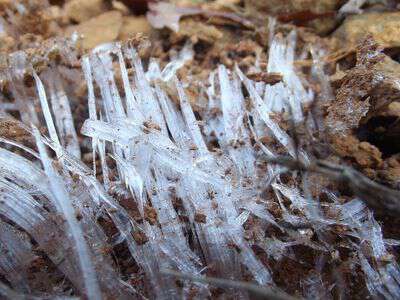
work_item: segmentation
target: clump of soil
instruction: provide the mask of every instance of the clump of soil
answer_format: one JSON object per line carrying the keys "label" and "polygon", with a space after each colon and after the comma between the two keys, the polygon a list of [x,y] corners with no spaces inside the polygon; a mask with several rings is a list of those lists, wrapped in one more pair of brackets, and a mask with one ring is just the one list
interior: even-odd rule
{"label": "clump of soil", "polygon": [[395,187],[398,179],[395,175],[399,173],[393,166],[400,149],[397,140],[400,132],[396,129],[399,118],[397,108],[400,104],[400,90],[397,83],[398,78],[396,73],[399,68],[399,64],[383,53],[383,49],[370,37],[363,42],[357,49],[357,59],[356,66],[348,70],[340,81],[340,86],[336,92],[336,99],[328,107],[328,113],[326,121],[328,126],[333,148],[340,156],[347,160],[370,177]]}

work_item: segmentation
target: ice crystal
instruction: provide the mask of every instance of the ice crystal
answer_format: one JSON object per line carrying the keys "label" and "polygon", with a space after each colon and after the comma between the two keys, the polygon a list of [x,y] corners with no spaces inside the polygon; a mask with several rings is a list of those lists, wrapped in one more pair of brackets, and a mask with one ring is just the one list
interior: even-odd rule
{"label": "ice crystal", "polygon": [[[356,265],[365,273],[366,287],[371,295],[396,299],[400,296],[400,270],[389,250],[397,241],[384,240],[380,226],[364,203],[358,199],[342,203],[332,191],[325,191],[331,200],[322,203],[310,191],[310,179],[266,162],[278,151],[307,162],[311,158],[272,115],[286,111],[297,125],[304,120],[303,107],[314,97],[307,89],[307,83],[294,67],[296,33],[292,31],[287,38],[277,36],[272,39],[267,72],[281,72],[284,81],[275,85],[259,84],[249,79],[239,67],[229,70],[223,65],[211,73],[206,91],[207,105],[203,111],[195,113],[185,88],[187,83],[176,77],[176,71],[193,57],[189,44],[162,72],[156,60],[152,59],[146,71],[136,50],[129,45],[113,44],[103,45],[82,58],[80,77],[86,79],[88,116],[77,134],[69,97],[56,67],[40,74],[33,72],[34,88],[24,87],[22,83],[24,72],[33,69],[23,53],[12,54],[10,68],[3,77],[12,80],[13,103],[2,103],[2,123],[17,128],[26,136],[20,141],[1,136],[0,163],[0,294],[10,299],[32,293],[41,298],[48,297],[31,290],[27,276],[29,266],[34,259],[30,237],[70,283],[75,295],[85,296],[89,299],[143,297],[162,299],[204,297],[212,296],[212,287],[205,278],[207,274],[224,279],[241,281],[250,279],[269,290],[286,288],[275,281],[276,263],[289,259],[301,265],[306,264],[294,248],[303,247],[318,254],[312,263],[313,272],[302,278],[303,296],[313,298],[327,298],[338,286],[343,291],[348,284],[339,271],[329,277],[324,268],[327,259],[340,265],[345,263],[353,267],[350,276],[357,276]],[[125,247],[126,263],[134,262],[136,266],[120,273],[107,249],[116,251],[115,247]],[[205,280],[199,282],[185,280],[180,284],[164,270],[173,270]],[[91,150],[90,167],[82,161],[82,139]],[[244,291],[227,289],[225,293],[235,298],[245,299],[250,296]],[[349,252],[346,263],[341,261],[339,248]],[[19,111],[20,120],[16,120],[9,113],[11,109]],[[122,89],[117,84],[116,75],[121,75]],[[292,180],[282,180],[284,171]],[[68,296],[59,291],[53,297]],[[171,99],[171,88],[176,94],[176,99]],[[335,245],[333,239],[341,239],[341,244]],[[211,148],[211,141],[218,145],[217,149]],[[127,60],[133,68],[128,72]]]}

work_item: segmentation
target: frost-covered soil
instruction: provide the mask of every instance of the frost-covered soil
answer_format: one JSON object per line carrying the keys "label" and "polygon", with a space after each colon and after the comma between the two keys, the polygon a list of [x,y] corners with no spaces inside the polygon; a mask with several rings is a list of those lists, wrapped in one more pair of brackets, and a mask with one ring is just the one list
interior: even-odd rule
{"label": "frost-covered soil", "polygon": [[[188,41],[168,62],[140,56],[148,45],[141,41],[102,44],[81,57],[76,50],[76,40],[56,39],[35,52],[21,51],[9,53],[2,71],[0,139],[0,295],[6,299],[51,299],[58,298],[107,299],[253,299],[257,297],[276,299],[305,298],[316,299],[379,298],[400,299],[400,270],[396,260],[396,248],[400,242],[384,235],[375,214],[394,217],[385,222],[396,222],[398,192],[377,184],[368,170],[381,158],[376,147],[356,139],[352,134],[362,120],[379,106],[372,100],[383,94],[374,94],[375,87],[397,83],[395,78],[375,69],[386,57],[370,38],[357,49],[357,63],[353,69],[338,80],[340,87],[336,93],[324,68],[322,47],[298,44],[298,33],[295,29],[281,35],[271,26],[265,64],[260,56],[248,65],[216,63],[215,67],[202,71],[203,81],[183,70],[196,59],[196,50]],[[295,64],[308,50],[312,55],[312,65],[304,70]],[[342,156],[353,158],[361,173],[349,168]],[[371,84],[356,86],[362,79]],[[191,89],[199,86],[197,94]]]}

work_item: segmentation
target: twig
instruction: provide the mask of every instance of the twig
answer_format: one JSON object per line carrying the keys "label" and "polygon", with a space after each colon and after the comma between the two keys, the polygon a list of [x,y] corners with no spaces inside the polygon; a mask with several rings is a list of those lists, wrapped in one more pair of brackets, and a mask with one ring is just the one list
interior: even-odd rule
{"label": "twig", "polygon": [[398,217],[400,212],[400,192],[396,190],[391,189],[371,180],[359,172],[349,167],[342,166],[321,160],[316,160],[308,164],[302,162],[288,157],[277,157],[275,158],[267,158],[268,162],[281,165],[293,170],[305,171],[322,174],[338,182],[345,183],[347,184],[354,194],[366,202],[369,207],[376,210],[380,210],[385,209],[385,213]]}
{"label": "twig", "polygon": [[240,281],[236,281],[218,278],[212,277],[199,277],[170,270],[162,270],[160,273],[173,276],[180,278],[213,285],[225,288],[235,288],[245,290],[247,290],[250,294],[251,299],[259,299],[282,300],[301,300],[298,298],[296,298],[284,293],[265,288],[258,285]]}

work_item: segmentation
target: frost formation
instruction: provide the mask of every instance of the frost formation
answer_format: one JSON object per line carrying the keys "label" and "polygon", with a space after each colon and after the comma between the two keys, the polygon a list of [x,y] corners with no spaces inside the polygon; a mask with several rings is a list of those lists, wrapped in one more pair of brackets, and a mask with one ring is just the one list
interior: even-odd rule
{"label": "frost formation", "polygon": [[[99,47],[81,60],[82,69],[68,76],[81,76],[87,83],[87,118],[80,128],[75,128],[71,105],[59,73],[65,71],[54,66],[40,75],[33,72],[33,87],[28,88],[23,85],[24,70],[33,70],[24,53],[15,53],[10,57],[11,67],[3,76],[12,82],[11,91],[15,102],[1,100],[2,128],[19,128],[15,134],[2,134],[0,156],[0,295],[13,300],[17,297],[38,299],[77,295],[93,299],[109,298],[118,299],[136,298],[175,299],[204,298],[212,295],[214,288],[210,284],[184,280],[178,285],[175,277],[164,274],[162,270],[173,270],[196,277],[210,276],[239,281],[251,281],[270,290],[285,288],[276,283],[275,273],[281,261],[289,260],[301,265],[310,265],[299,256],[299,251],[318,253],[309,272],[302,275],[300,296],[314,299],[321,298],[345,297],[348,276],[362,272],[370,296],[400,299],[400,268],[388,251],[397,241],[384,240],[380,227],[370,210],[357,198],[343,204],[335,191],[324,190],[329,200],[321,200],[310,192],[312,183],[309,174],[288,171],[284,168],[267,162],[270,158],[283,153],[306,161],[313,158],[303,149],[297,149],[293,139],[274,117],[283,111],[290,111],[295,125],[304,120],[303,106],[314,99],[306,81],[298,76],[294,66],[296,35],[294,31],[286,38],[274,37],[269,54],[268,72],[280,72],[284,81],[273,85],[252,81],[237,67],[231,71],[221,64],[210,76],[196,102],[204,104],[200,113],[193,111],[191,100],[185,89],[191,82],[180,82],[175,73],[192,55],[189,45],[163,69],[153,59],[145,69],[135,48],[128,45],[109,44]],[[57,289],[52,296],[37,294],[29,285],[29,267],[36,258],[31,247],[39,248],[74,289],[74,293]],[[121,272],[111,253],[118,247],[127,249],[126,260],[134,263],[136,270]],[[245,290],[225,289],[226,296],[236,299],[249,299],[249,294]],[[92,157],[84,162],[81,152],[82,145],[92,148]],[[18,112],[19,120],[15,119],[11,111]]]}

